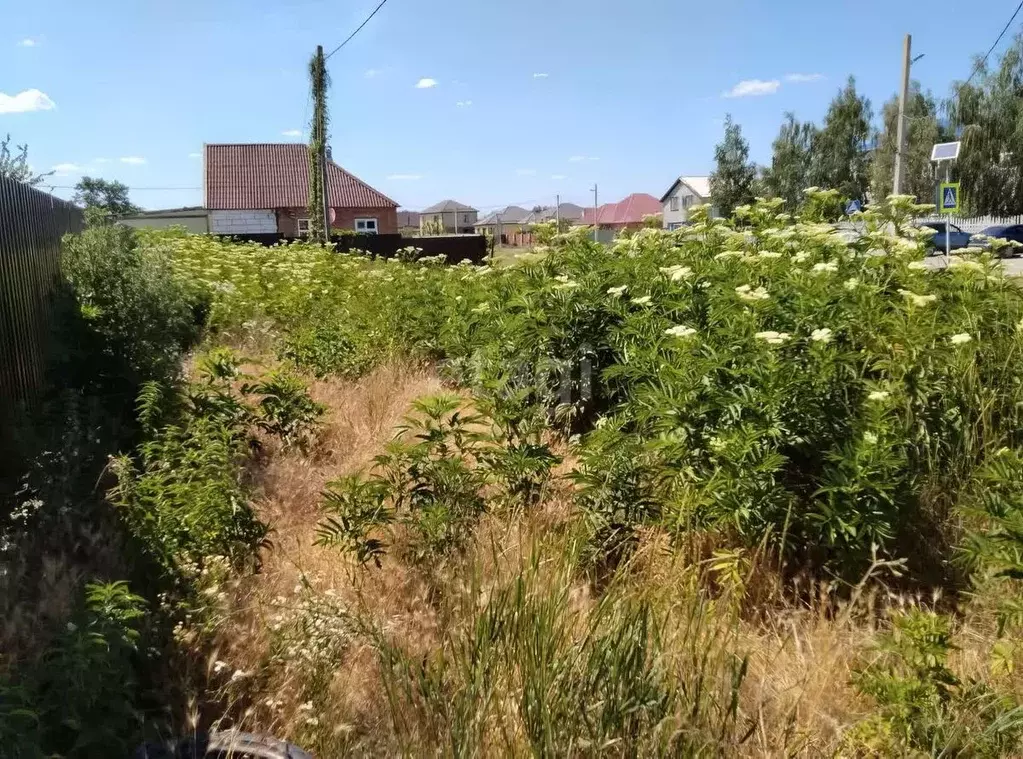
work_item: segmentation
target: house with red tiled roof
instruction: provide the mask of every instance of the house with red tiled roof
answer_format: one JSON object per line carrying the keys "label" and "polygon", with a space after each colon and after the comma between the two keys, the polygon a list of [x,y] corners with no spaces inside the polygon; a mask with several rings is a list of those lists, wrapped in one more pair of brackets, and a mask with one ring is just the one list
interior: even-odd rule
{"label": "house with red tiled roof", "polygon": [[[260,144],[205,144],[204,149],[204,206],[208,210],[210,234],[237,234],[280,233],[291,237],[308,233],[309,160],[307,146],[297,143],[264,143]],[[398,232],[397,203],[373,188],[329,159],[327,165],[327,193],[333,228],[369,233],[393,234]]]}
{"label": "house with red tiled roof", "polygon": [[645,193],[633,193],[617,203],[609,203],[598,207],[594,218],[594,209],[586,209],[583,219],[583,223],[589,225],[596,225],[603,229],[611,229],[618,230],[628,228],[632,229],[642,227],[646,216],[660,214],[662,210],[662,206],[659,200],[653,196]]}

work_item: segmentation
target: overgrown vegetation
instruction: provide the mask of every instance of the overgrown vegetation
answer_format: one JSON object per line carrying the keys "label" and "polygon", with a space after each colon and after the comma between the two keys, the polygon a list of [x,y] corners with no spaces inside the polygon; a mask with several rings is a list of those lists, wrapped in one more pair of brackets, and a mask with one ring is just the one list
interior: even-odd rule
{"label": "overgrown vegetation", "polygon": [[[144,271],[157,293],[143,306],[115,283],[106,302],[76,274],[80,317],[138,391],[137,432],[110,469],[108,515],[121,530],[123,563],[103,579],[129,578],[132,599],[104,649],[141,675],[120,677],[134,722],[117,733],[132,740],[159,720],[139,691],[152,680],[183,699],[169,706],[171,724],[236,725],[290,737],[325,756],[374,753],[605,755],[807,754],[992,756],[1017,754],[1023,724],[1015,633],[1021,616],[1019,551],[1023,297],[990,250],[970,249],[946,271],[928,270],[911,198],[899,197],[854,218],[855,232],[837,232],[838,192],[810,189],[793,215],[777,200],[737,206],[730,221],[696,210],[693,225],[673,233],[650,227],[598,246],[581,230],[553,234],[533,258],[499,270],[418,258],[385,262],[302,242],[270,248],[170,233],[133,235],[102,228],[70,246],[70,272],[102,270],[82,245],[112,245],[129,263],[110,270],[112,279]],[[380,406],[402,388],[385,385],[357,411],[344,399],[366,394],[367,374],[399,361],[430,362],[450,386],[413,401],[389,444],[367,433],[361,457],[337,427],[391,427]],[[51,634],[2,681],[29,709],[5,711],[4,734],[17,732],[20,718],[40,721],[35,744],[44,751],[74,753],[73,737],[49,723],[37,674],[65,643]],[[181,378],[175,364],[202,322],[208,344]],[[825,665],[835,709],[803,689]],[[195,662],[169,681],[156,660]],[[785,656],[805,662],[795,675],[779,670]],[[836,642],[827,647],[799,643],[811,633]],[[259,358],[259,376],[235,351]]]}

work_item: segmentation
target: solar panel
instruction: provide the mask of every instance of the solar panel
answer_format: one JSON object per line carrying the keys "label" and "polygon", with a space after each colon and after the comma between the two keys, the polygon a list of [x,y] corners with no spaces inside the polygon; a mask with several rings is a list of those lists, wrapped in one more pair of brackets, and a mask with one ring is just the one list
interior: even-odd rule
{"label": "solar panel", "polygon": [[933,146],[932,151],[931,160],[936,162],[952,160],[957,160],[961,143],[957,142],[940,143]]}

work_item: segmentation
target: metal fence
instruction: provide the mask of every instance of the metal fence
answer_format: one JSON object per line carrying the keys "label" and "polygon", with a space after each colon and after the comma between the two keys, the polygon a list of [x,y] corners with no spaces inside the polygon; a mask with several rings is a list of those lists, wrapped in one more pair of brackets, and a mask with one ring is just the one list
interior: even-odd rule
{"label": "metal fence", "polygon": [[6,423],[16,407],[33,401],[44,381],[45,353],[52,313],[52,297],[60,276],[61,237],[66,233],[81,231],[84,225],[82,212],[72,204],[18,182],[0,177],[0,424]]}
{"label": "metal fence", "polygon": [[977,233],[990,226],[1023,224],[1023,215],[1005,217],[985,216],[972,216],[968,217],[951,215],[943,215],[939,216],[927,216],[924,221],[947,221],[955,225],[964,231],[972,234]]}

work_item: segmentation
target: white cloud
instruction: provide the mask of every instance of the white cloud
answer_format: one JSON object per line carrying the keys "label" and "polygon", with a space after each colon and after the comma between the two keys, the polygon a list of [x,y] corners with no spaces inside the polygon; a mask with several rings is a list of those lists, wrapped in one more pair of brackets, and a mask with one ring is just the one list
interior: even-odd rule
{"label": "white cloud", "polygon": [[533,79],[544,79],[549,78],[549,74],[545,72],[539,72],[537,73],[533,73]]}
{"label": "white cloud", "polygon": [[122,163],[133,165],[140,165],[146,163],[146,159],[142,157],[136,156],[126,156],[119,159]]}
{"label": "white cloud", "polygon": [[49,110],[56,108],[55,103],[44,93],[37,89],[29,89],[12,96],[0,91],[0,114],[11,113],[19,113]]}
{"label": "white cloud", "polygon": [[431,78],[422,78],[416,83],[415,87],[419,89],[426,89],[435,87],[438,84],[437,81]]}
{"label": "white cloud", "polygon": [[282,135],[288,137],[301,137],[303,134],[302,130],[296,129],[290,129],[282,132]]}
{"label": "white cloud", "polygon": [[793,83],[803,83],[823,80],[825,78],[823,74],[817,73],[811,73],[807,74],[801,73],[791,73],[784,77],[786,81]]}
{"label": "white cloud", "polygon": [[515,173],[520,176],[532,176],[537,173],[535,169],[526,168],[524,169],[517,169]]}
{"label": "white cloud", "polygon": [[74,163],[67,162],[69,163],[61,163],[53,166],[52,170],[57,177],[64,177],[75,174],[81,174],[84,168]]}
{"label": "white cloud", "polygon": [[555,174],[551,175],[551,180],[563,180],[567,178],[567,176],[562,174]]}
{"label": "white cloud", "polygon": [[33,38],[25,38],[17,42],[18,46],[25,47],[33,47],[38,44],[38,40]]}
{"label": "white cloud", "polygon": [[732,98],[752,96],[759,96],[773,94],[777,92],[781,84],[780,80],[766,80],[753,79],[741,81],[730,90],[724,93],[722,97]]}
{"label": "white cloud", "polygon": [[193,152],[188,154],[188,157],[192,159],[197,159],[202,157],[200,152]]}
{"label": "white cloud", "polygon": [[414,181],[424,178],[419,174],[393,174],[386,177],[387,180],[392,181]]}
{"label": "white cloud", "polygon": [[459,101],[456,103],[457,107],[471,107],[474,101],[470,100],[465,100],[463,101]]}
{"label": "white cloud", "polygon": [[365,71],[364,74],[365,78],[373,78],[377,76],[383,72],[379,69],[371,68]]}
{"label": "white cloud", "polygon": [[599,157],[588,156],[584,155],[575,155],[567,159],[571,162],[597,161],[599,160]]}

